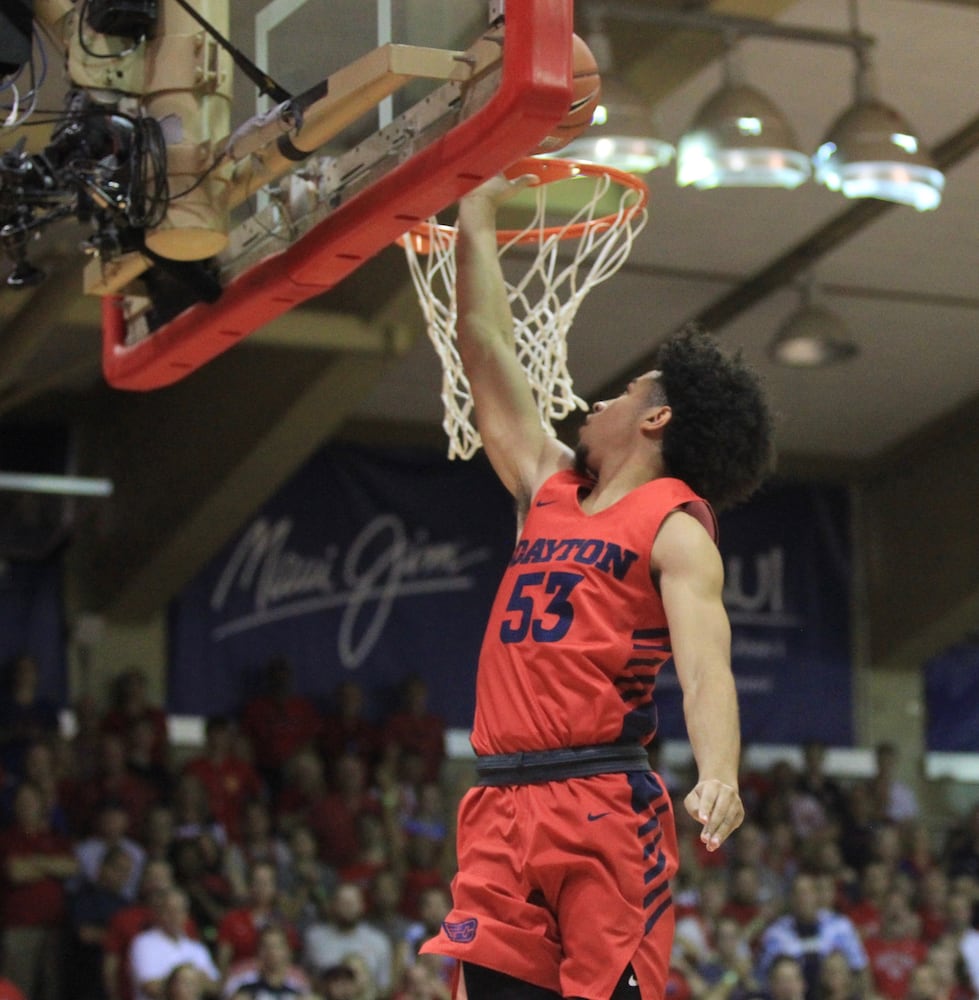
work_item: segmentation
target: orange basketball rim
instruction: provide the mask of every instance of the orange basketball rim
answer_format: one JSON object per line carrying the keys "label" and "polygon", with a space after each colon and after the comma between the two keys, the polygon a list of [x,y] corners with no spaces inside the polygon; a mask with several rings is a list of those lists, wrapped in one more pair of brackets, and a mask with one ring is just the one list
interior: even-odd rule
{"label": "orange basketball rim", "polygon": [[[548,184],[579,178],[605,178],[622,189],[627,197],[625,207],[605,215],[590,217],[565,225],[555,225],[526,229],[498,229],[497,236],[498,245],[540,243],[551,239],[568,240],[579,239],[589,233],[621,225],[646,211],[649,197],[648,189],[640,177],[608,165],[550,157],[528,157],[518,161],[502,172],[510,181],[527,174],[537,178],[536,184]],[[436,223],[432,220],[425,220],[414,227],[397,240],[402,247],[410,240],[412,249],[418,254],[427,254],[431,252],[435,229],[443,240],[454,240],[457,231],[454,226]]]}

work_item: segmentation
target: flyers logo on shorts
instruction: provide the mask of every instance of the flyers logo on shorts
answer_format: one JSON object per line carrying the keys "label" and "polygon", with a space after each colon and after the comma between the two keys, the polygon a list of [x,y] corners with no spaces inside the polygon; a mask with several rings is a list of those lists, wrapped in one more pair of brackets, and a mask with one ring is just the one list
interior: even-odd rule
{"label": "flyers logo on shorts", "polygon": [[458,943],[471,943],[475,937],[477,931],[478,921],[476,918],[470,918],[463,921],[457,922],[449,922],[445,921],[442,925],[447,937],[452,941]]}

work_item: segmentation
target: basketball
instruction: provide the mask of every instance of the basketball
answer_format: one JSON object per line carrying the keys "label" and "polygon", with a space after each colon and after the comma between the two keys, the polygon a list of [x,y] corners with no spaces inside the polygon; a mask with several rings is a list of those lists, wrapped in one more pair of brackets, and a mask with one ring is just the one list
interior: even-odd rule
{"label": "basketball", "polygon": [[575,33],[572,37],[573,80],[572,100],[566,115],[539,144],[533,154],[551,154],[561,149],[586,130],[590,125],[601,94],[601,78],[595,57],[586,42]]}

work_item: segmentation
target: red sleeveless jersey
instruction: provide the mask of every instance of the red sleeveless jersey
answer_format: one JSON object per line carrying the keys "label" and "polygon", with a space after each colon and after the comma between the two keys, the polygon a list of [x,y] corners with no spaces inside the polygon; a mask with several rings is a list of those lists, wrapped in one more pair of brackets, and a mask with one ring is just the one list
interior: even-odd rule
{"label": "red sleeveless jersey", "polygon": [[651,548],[665,517],[680,508],[695,516],[717,541],[716,521],[710,507],[679,479],[659,478],[642,485],[605,510],[588,516],[579,505],[592,482],[569,469],[551,476],[533,498],[522,533],[497,592],[482,645],[478,668],[473,747],[479,755],[621,742],[646,744],[656,732],[656,713],[653,698],[657,673],[672,656],[665,612],[650,573]]}

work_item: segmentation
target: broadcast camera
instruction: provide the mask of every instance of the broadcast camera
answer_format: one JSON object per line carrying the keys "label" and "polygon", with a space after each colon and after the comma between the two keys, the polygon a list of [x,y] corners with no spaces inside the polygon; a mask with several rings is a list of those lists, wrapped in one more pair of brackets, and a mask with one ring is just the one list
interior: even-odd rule
{"label": "broadcast camera", "polygon": [[[75,85],[67,92],[63,111],[57,115],[49,143],[38,154],[27,151],[24,137],[0,156],[0,249],[13,266],[6,279],[8,286],[23,287],[38,284],[44,274],[28,260],[29,243],[54,222],[72,217],[93,228],[82,249],[108,259],[143,247],[145,231],[159,224],[167,211],[168,195],[166,143],[158,120],[143,113],[137,96],[120,90]],[[122,60],[153,35],[157,17],[157,0],[79,0],[63,19],[73,25],[70,40],[91,64]],[[8,40],[0,51],[0,68],[8,71],[0,82],[13,107],[4,125],[25,124],[35,108],[46,65],[39,41],[41,72],[35,71],[32,40],[34,10],[32,0],[21,0],[22,7],[12,6],[3,35]],[[107,51],[94,51],[91,46],[91,33],[111,37],[115,44]],[[29,63],[29,88],[18,87]]]}

